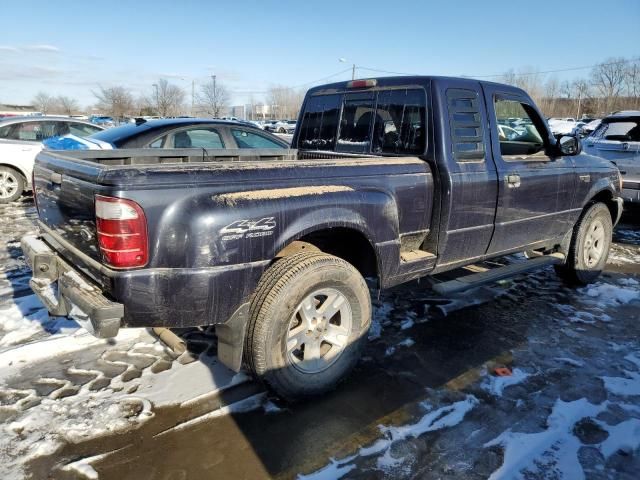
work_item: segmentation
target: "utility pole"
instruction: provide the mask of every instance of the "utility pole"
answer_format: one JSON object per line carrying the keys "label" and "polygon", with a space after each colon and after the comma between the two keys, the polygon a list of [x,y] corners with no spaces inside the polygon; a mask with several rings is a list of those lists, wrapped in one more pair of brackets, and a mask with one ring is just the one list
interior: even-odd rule
{"label": "utility pole", "polygon": [[159,97],[158,84],[155,84],[154,82],[153,87],[155,87],[156,106],[156,112],[159,116],[160,115],[159,106]]}
{"label": "utility pole", "polygon": [[194,116],[194,107],[195,89],[195,81],[196,80],[192,79],[191,98],[191,116]]}
{"label": "utility pole", "polygon": [[352,80],[355,80],[356,65],[354,64],[353,63],[352,70]]}
{"label": "utility pole", "polygon": [[216,75],[212,75],[211,78],[212,78],[213,86],[213,91],[214,111],[214,116],[217,117],[219,116],[219,111],[217,94],[216,87]]}

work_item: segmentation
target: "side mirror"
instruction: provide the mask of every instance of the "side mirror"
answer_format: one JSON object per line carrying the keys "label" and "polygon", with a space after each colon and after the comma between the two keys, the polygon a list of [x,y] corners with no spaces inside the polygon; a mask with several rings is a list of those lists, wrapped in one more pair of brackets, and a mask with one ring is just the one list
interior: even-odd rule
{"label": "side mirror", "polygon": [[571,135],[563,135],[558,139],[557,144],[558,148],[560,152],[563,156],[569,156],[578,155],[581,150],[581,143],[579,139],[575,136]]}

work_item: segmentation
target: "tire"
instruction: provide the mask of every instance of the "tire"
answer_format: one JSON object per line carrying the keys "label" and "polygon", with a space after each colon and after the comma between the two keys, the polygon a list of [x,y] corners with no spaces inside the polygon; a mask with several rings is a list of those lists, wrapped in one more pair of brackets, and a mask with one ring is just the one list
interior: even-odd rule
{"label": "tire", "polygon": [[565,280],[572,284],[585,285],[590,283],[597,279],[605,267],[612,239],[612,232],[613,228],[611,215],[606,205],[602,203],[596,203],[588,207],[574,227],[566,265],[556,266],[556,272]]}
{"label": "tire", "polygon": [[21,196],[25,189],[25,179],[19,172],[9,167],[0,166],[0,203],[7,203],[15,201]]}
{"label": "tire", "polygon": [[278,133],[285,134],[286,134],[286,129],[282,128],[280,128],[278,132]]}
{"label": "tire", "polygon": [[[285,400],[294,401],[324,393],[332,389],[348,374],[358,361],[371,323],[371,300],[365,280],[351,264],[339,258],[319,252],[302,252],[284,258],[275,263],[264,273],[252,300],[245,347],[245,361],[252,374]],[[329,307],[330,313],[323,316]]]}

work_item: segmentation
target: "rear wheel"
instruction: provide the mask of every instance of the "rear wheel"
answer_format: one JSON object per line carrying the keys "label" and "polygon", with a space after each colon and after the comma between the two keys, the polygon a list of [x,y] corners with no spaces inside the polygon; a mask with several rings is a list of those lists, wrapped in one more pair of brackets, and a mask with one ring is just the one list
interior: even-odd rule
{"label": "rear wheel", "polygon": [[267,270],[261,280],[252,303],[245,352],[245,360],[253,374],[264,382],[282,398],[293,400],[320,394],[332,389],[356,365],[365,342],[371,319],[371,306],[368,288],[363,278],[353,266],[339,258],[319,252],[313,253],[304,252],[285,257]]}
{"label": "rear wheel", "polygon": [[574,228],[566,265],[555,267],[560,276],[571,283],[584,285],[593,282],[601,273],[605,267],[611,243],[613,226],[611,216],[607,206],[602,203],[595,203],[586,210]]}
{"label": "rear wheel", "polygon": [[25,181],[21,174],[15,170],[9,167],[0,167],[0,203],[8,203],[17,200],[23,192],[25,188]]}

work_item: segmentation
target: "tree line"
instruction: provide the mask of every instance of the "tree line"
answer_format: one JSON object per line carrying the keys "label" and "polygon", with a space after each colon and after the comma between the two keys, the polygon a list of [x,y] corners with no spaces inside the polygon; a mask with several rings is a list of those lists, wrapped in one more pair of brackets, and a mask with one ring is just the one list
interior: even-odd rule
{"label": "tree line", "polygon": [[619,56],[618,58],[609,58],[593,67],[587,76],[561,81],[554,75],[549,76],[530,67],[525,67],[518,71],[509,70],[499,79],[503,82],[522,88],[533,98],[547,117],[573,117],[594,116],[601,117],[618,110],[640,110],[640,58],[627,59]]}
{"label": "tree line", "polygon": [[[609,58],[592,68],[587,76],[561,81],[554,75],[550,76],[531,67],[507,71],[498,80],[522,88],[529,93],[547,117],[566,117],[603,116],[613,111],[627,109],[640,109],[640,58]],[[117,118],[144,116],[157,116],[164,117],[185,115],[217,117],[230,114],[231,93],[224,83],[213,77],[211,81],[201,84],[188,95],[184,89],[161,78],[145,93],[136,97],[127,86],[100,87],[92,92],[96,100],[95,108],[101,113]],[[304,97],[304,91],[277,84],[267,89],[263,101],[257,103],[252,96],[248,101],[249,108],[243,112],[247,119],[259,119],[268,117],[296,119]],[[55,113],[69,115],[80,113],[79,102],[67,96],[53,96],[41,91],[33,99],[33,106],[45,115]]]}

